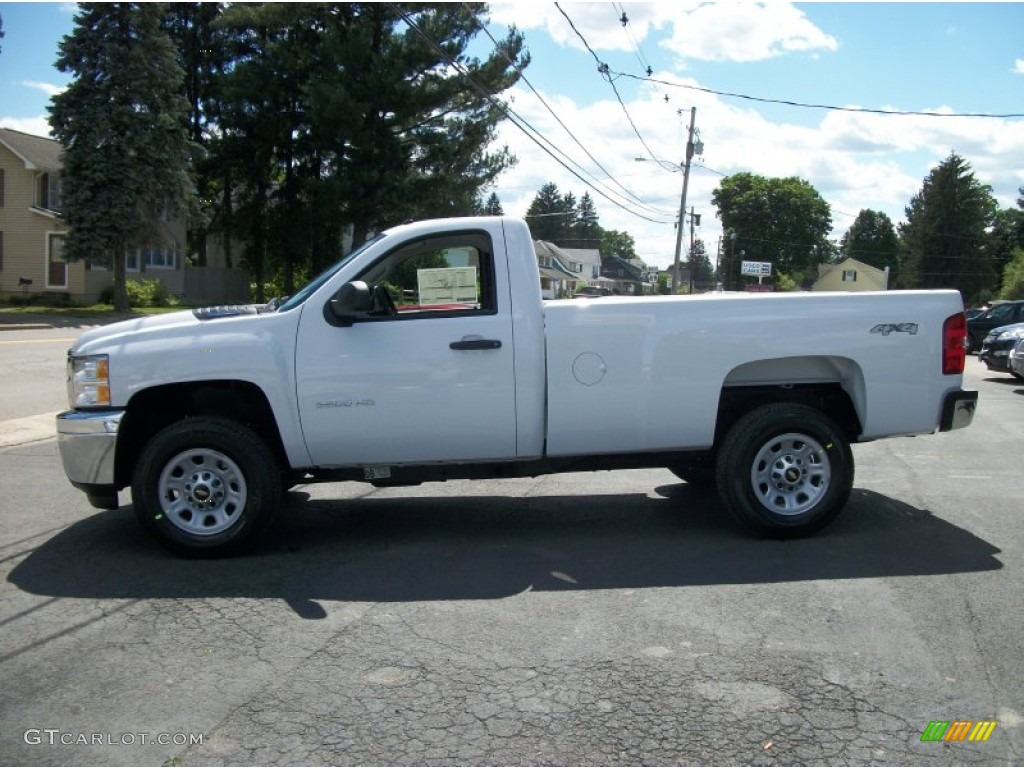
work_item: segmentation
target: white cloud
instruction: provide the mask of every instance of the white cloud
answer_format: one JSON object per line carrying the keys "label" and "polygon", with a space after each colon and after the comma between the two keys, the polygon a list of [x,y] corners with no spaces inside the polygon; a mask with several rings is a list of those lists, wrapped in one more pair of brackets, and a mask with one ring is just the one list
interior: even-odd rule
{"label": "white cloud", "polygon": [[671,13],[672,35],[660,45],[685,59],[744,62],[763,60],[787,54],[838,50],[839,44],[837,40],[817,27],[798,9],[787,3],[737,3],[712,2],[708,3],[684,3],[664,6],[666,13]]}
{"label": "white cloud", "polygon": [[[792,53],[837,50],[838,41],[812,24],[802,12],[789,3],[711,2],[686,0],[673,3],[624,4],[633,38],[642,44],[651,31],[669,27],[671,36],[660,44],[681,58],[714,61],[757,61]],[[521,30],[544,29],[558,45],[585,50],[580,34],[595,51],[631,51],[634,42],[618,22],[616,5],[608,3],[562,3],[563,14],[553,4],[531,5],[525,14],[523,3],[491,3],[491,21],[508,25],[513,23]],[[566,14],[577,29],[573,31]]]}
{"label": "white cloud", "polygon": [[1024,59],[1016,59],[1013,68],[1010,70],[1015,74],[1024,74]]}
{"label": "white cloud", "polygon": [[61,86],[46,82],[36,81],[22,81],[21,85],[25,87],[41,91],[51,97],[63,92],[66,88],[66,86]]}
{"label": "white cloud", "polygon": [[29,117],[25,118],[0,116],[0,127],[7,128],[29,134],[44,137],[50,137],[51,130],[46,116]]}

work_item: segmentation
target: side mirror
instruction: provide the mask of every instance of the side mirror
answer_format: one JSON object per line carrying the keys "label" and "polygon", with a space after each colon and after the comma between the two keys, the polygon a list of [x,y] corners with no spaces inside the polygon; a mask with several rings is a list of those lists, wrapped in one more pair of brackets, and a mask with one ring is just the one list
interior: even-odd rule
{"label": "side mirror", "polygon": [[342,286],[329,301],[325,308],[325,318],[333,325],[346,327],[352,325],[357,319],[368,314],[373,307],[372,292],[364,281],[353,281]]}

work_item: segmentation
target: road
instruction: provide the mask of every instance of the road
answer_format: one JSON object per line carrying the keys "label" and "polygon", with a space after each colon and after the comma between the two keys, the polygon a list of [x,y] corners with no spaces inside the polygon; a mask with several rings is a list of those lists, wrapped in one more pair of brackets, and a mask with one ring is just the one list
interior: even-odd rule
{"label": "road", "polygon": [[[52,438],[0,450],[0,569],[0,765],[485,764],[1020,765],[1024,760],[1024,664],[1019,631],[1024,608],[1024,538],[1019,491],[1024,385],[989,375],[971,357],[966,384],[981,390],[981,407],[972,428],[944,435],[888,440],[856,447],[857,483],[849,508],[835,524],[812,540],[777,542],[752,540],[730,525],[716,499],[660,470],[578,474],[528,480],[429,484],[420,488],[375,490],[359,484],[301,487],[291,493],[288,515],[274,537],[248,558],[202,562],[178,560],[163,553],[139,530],[125,495],[121,510],[97,513],[65,482]],[[995,720],[998,724],[986,743],[921,742],[922,731],[935,720]],[[33,386],[46,409],[63,389],[62,350],[52,391]],[[51,343],[41,340],[25,354],[46,356]]]}

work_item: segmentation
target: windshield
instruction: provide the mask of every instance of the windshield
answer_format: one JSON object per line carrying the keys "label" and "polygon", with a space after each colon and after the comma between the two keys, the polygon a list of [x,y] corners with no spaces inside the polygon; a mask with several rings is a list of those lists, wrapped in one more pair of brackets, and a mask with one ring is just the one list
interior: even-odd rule
{"label": "windshield", "polygon": [[373,244],[386,236],[382,233],[366,241],[363,245],[352,251],[334,264],[329,267],[312,280],[308,284],[285,301],[278,307],[277,311],[282,312],[290,310],[300,305],[330,279],[346,264]]}

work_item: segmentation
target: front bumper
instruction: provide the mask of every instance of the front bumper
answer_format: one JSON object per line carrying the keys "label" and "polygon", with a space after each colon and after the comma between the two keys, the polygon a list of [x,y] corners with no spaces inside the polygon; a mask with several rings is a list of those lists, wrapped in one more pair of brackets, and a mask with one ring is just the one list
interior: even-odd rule
{"label": "front bumper", "polygon": [[944,432],[967,427],[971,424],[977,407],[978,392],[974,391],[962,390],[954,390],[946,394],[944,399],[941,413],[939,431]]}
{"label": "front bumper", "polygon": [[120,409],[108,409],[100,411],[68,411],[58,414],[56,418],[59,448],[64,469],[68,478],[75,487],[91,492],[101,489],[113,489],[115,481],[115,450],[118,430],[124,411]]}

